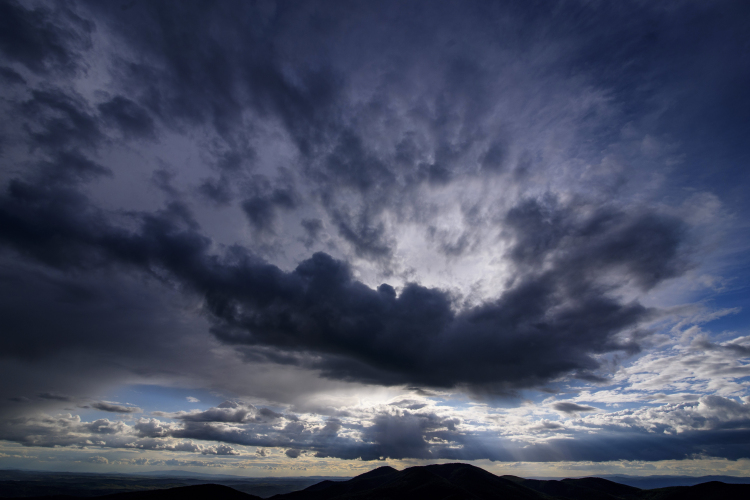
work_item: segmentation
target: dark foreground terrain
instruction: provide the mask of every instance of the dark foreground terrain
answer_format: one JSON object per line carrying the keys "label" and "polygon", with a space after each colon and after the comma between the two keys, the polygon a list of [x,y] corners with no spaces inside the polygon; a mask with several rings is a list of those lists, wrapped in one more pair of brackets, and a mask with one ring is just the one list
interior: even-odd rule
{"label": "dark foreground terrain", "polygon": [[[497,476],[477,467],[458,463],[414,467],[399,471],[390,467],[382,467],[348,480],[337,481],[325,480],[297,491],[271,496],[272,500],[337,500],[350,499],[363,500],[386,499],[398,500],[402,499],[469,500],[485,499],[522,500],[711,500],[750,499],[750,484],[727,484],[716,480],[691,486],[676,486],[652,489],[642,489],[595,477],[575,479],[551,480],[526,479],[514,476]],[[94,497],[104,500],[190,500],[195,499],[256,500],[262,497],[242,492],[225,485],[213,484],[196,484],[171,488],[163,486],[159,489],[118,493]],[[83,497],[59,494],[24,498],[65,500]],[[10,497],[1,489],[0,496]]]}

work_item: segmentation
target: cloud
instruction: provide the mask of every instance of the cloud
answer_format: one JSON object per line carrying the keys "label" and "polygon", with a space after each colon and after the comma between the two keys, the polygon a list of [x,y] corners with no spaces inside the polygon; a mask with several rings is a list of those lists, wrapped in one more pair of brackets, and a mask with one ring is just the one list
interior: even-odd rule
{"label": "cloud", "polygon": [[667,349],[656,350],[648,353],[620,371],[616,378],[627,386],[629,390],[648,397],[664,397],[671,393],[683,394],[683,398],[690,393],[694,395],[711,392],[724,396],[744,394],[745,388],[741,380],[750,374],[750,366],[746,363],[747,356],[745,352],[750,340],[747,336],[741,336],[726,342],[712,343],[706,341],[706,333],[694,325],[683,331],[678,328],[676,342]]}
{"label": "cloud", "polygon": [[[702,453],[731,458],[746,456],[746,411],[748,338],[728,332],[723,338],[668,325],[676,302],[697,300],[691,283],[699,274],[740,273],[737,262],[717,264],[720,251],[744,255],[744,237],[720,240],[719,232],[735,235],[746,210],[736,192],[746,180],[735,166],[745,153],[747,95],[741,1],[703,9],[631,3],[631,22],[622,23],[621,6],[578,4],[539,10],[522,2],[489,6],[481,2],[351,3],[333,11],[322,4],[191,3],[138,2],[124,7],[91,1],[39,6],[10,1],[0,4],[0,75],[7,90],[0,112],[0,317],[8,334],[0,337],[1,435],[24,445],[115,448],[230,456],[248,446],[298,456],[379,459],[601,460],[678,458]],[[158,412],[129,423],[42,414],[86,401],[103,412],[136,413],[140,408],[102,401],[119,383],[159,383],[223,393],[231,400],[207,410]],[[492,407],[496,396],[517,396],[524,390],[581,391],[569,401],[548,402],[516,421],[511,411],[475,421],[457,403],[450,412],[423,398],[443,398],[447,407],[465,395]],[[377,385],[414,392],[371,410],[349,407],[331,394],[378,391]],[[286,403],[323,410],[331,418],[291,413]],[[643,406],[610,413],[600,404],[626,401]]]}
{"label": "cloud", "polygon": [[4,82],[10,85],[19,84],[23,84],[27,82],[19,73],[14,70],[10,68],[4,67],[0,67],[0,78],[2,78]]}
{"label": "cloud", "polygon": [[[72,71],[80,65],[80,51],[90,47],[91,43],[90,37],[94,24],[79,17],[69,9],[65,8],[50,9],[47,5],[30,9],[16,2],[4,2],[0,8],[0,16],[3,20],[0,39],[0,50],[9,59],[20,63],[39,74],[49,70]],[[55,22],[57,18],[65,19],[63,23]]]}
{"label": "cloud", "polygon": [[139,413],[143,411],[141,408],[133,406],[128,406],[109,402],[105,401],[100,401],[91,403],[91,407],[102,411],[118,413]]}
{"label": "cloud", "polygon": [[300,224],[305,231],[306,235],[304,239],[304,244],[307,249],[311,248],[315,242],[319,240],[321,233],[324,229],[324,225],[321,219],[303,219]]}
{"label": "cloud", "polygon": [[30,141],[34,146],[50,151],[58,151],[63,148],[75,150],[79,148],[94,148],[104,138],[98,119],[88,108],[87,104],[79,97],[57,90],[48,91],[34,90],[31,98],[21,104],[21,108],[29,121],[33,124],[29,136]]}
{"label": "cloud", "polygon": [[[0,202],[0,217],[10,230],[2,236],[6,244],[46,263],[65,268],[80,268],[112,262],[149,272],[158,267],[191,289],[204,294],[216,337],[231,345],[266,346],[291,353],[305,351],[322,355],[315,362],[301,361],[322,371],[327,377],[387,384],[415,384],[446,387],[468,385],[507,388],[534,386],[568,373],[587,374],[599,367],[592,353],[638,350],[637,344],[618,337],[649,317],[648,310],[636,302],[620,303],[596,279],[609,273],[622,273],[647,289],[675,273],[678,239],[674,238],[676,222],[668,218],[610,213],[579,222],[566,210],[550,208],[557,221],[546,228],[536,226],[541,210],[537,202],[526,202],[510,216],[516,222],[523,215],[528,233],[517,222],[511,223],[517,243],[509,252],[520,267],[514,284],[496,299],[456,313],[450,293],[409,283],[397,297],[387,284],[374,290],[353,279],[349,265],[320,252],[288,274],[236,248],[222,259],[208,254],[211,243],[181,215],[168,212],[141,215],[140,226],[134,233],[104,222],[79,195],[69,199],[64,191],[40,195],[38,186],[18,184]],[[534,266],[543,256],[555,265],[540,273]],[[656,256],[646,263],[644,253],[654,250]],[[544,240],[530,242],[531,234]]]}
{"label": "cloud", "polygon": [[[15,250],[14,259],[32,260],[60,271],[113,269],[151,277],[203,298],[215,339],[241,349],[245,358],[288,363],[314,370],[331,379],[388,385],[408,384],[429,387],[466,387],[473,391],[507,393],[571,375],[582,380],[601,380],[599,355],[640,350],[634,333],[654,312],[634,299],[623,300],[622,289],[631,285],[646,292],[689,269],[686,224],[677,216],[650,206],[628,207],[549,192],[525,193],[492,208],[492,217],[467,202],[461,210],[465,225],[488,229],[496,235],[491,244],[504,248],[495,255],[513,265],[501,283],[469,308],[450,290],[406,281],[397,294],[392,285],[369,286],[356,277],[352,264],[359,258],[388,268],[399,260],[392,222],[425,224],[441,215],[427,208],[432,190],[471,181],[479,170],[496,170],[510,161],[501,128],[488,139],[470,124],[490,113],[483,85],[493,80],[475,61],[459,57],[436,69],[441,78],[430,92],[435,104],[434,114],[415,108],[431,125],[425,138],[409,128],[377,148],[361,119],[389,120],[374,106],[358,112],[346,99],[346,84],[330,66],[288,73],[266,52],[240,64],[201,45],[203,18],[222,12],[202,13],[187,5],[180,26],[160,15],[162,6],[137,6],[117,15],[131,20],[138,35],[119,32],[106,8],[91,6],[89,12],[134,48],[147,46],[154,62],[122,65],[121,89],[95,105],[70,91],[59,89],[33,90],[21,105],[29,125],[27,141],[49,157],[36,162],[39,173],[12,177],[0,199],[3,246]],[[327,214],[331,226],[352,249],[351,259],[336,259],[322,252],[282,269],[239,245],[223,245],[207,235],[194,205],[171,199],[164,208],[132,210],[114,215],[81,187],[111,173],[90,158],[108,143],[108,127],[114,126],[131,139],[155,133],[156,122],[175,132],[184,126],[210,125],[221,139],[223,159],[245,146],[230,130],[245,130],[241,111],[274,117],[296,146],[295,158],[306,158],[296,171],[277,168],[274,176],[248,171],[235,161],[221,171],[242,195],[239,207],[260,239],[276,234],[280,211],[291,214],[314,201]],[[435,238],[439,252],[451,258],[480,247],[482,229],[457,233],[456,240]],[[195,40],[175,46],[176,35],[189,26],[197,28]],[[303,229],[314,243],[322,225],[304,221]],[[440,95],[454,91],[461,118]],[[197,60],[216,71],[197,74],[191,70]],[[249,94],[238,93],[233,83],[244,82]],[[151,22],[167,37],[153,36]],[[172,199],[176,189],[162,182]],[[391,157],[404,164],[395,170]],[[374,104],[387,97],[376,93]],[[225,74],[216,80],[207,74]]]}
{"label": "cloud", "polygon": [[702,396],[699,401],[669,404],[653,408],[642,408],[586,417],[584,421],[585,425],[604,426],[624,426],[640,428],[652,433],[656,432],[666,434],[676,435],[692,431],[700,430],[745,429],[750,422],[750,405],[746,401],[742,402],[714,395]]}
{"label": "cloud", "polygon": [[197,398],[190,396],[188,396],[187,398],[186,396],[186,400],[191,403],[197,403],[201,401]]}
{"label": "cloud", "polygon": [[226,401],[217,407],[213,407],[205,411],[180,412],[167,414],[156,413],[161,416],[168,416],[174,419],[191,422],[241,422],[253,414],[256,409],[250,405],[247,406],[233,401]]}
{"label": "cloud", "polygon": [[[291,210],[297,207],[298,204],[297,195],[292,188],[275,188],[269,193],[257,194],[242,201],[242,208],[253,228],[262,233],[275,233],[274,228],[278,210]],[[261,186],[259,190],[265,190]]]}
{"label": "cloud", "polygon": [[123,96],[116,96],[110,100],[98,105],[98,109],[105,121],[117,127],[125,136],[132,137],[154,137],[155,133],[153,118],[142,108],[137,104]]}
{"label": "cloud", "polygon": [[575,403],[569,402],[559,402],[552,405],[555,410],[568,414],[575,414],[587,412],[593,412],[598,410],[597,408],[589,406],[579,405]]}
{"label": "cloud", "polygon": [[37,397],[42,399],[60,401],[67,402],[71,402],[73,399],[68,396],[60,394],[47,392],[37,394]]}
{"label": "cloud", "polygon": [[650,408],[605,412],[560,422],[544,420],[535,423],[512,418],[512,413],[493,413],[505,419],[493,423],[475,414],[470,418],[448,407],[431,407],[413,411],[397,409],[390,405],[373,408],[345,418],[324,420],[307,415],[290,416],[283,421],[247,420],[243,422],[163,422],[156,419],[141,419],[131,425],[102,419],[86,423],[70,414],[2,423],[2,438],[29,446],[81,446],[120,449],[133,449],[235,456],[242,454],[234,446],[254,446],[258,456],[267,456],[267,448],[277,448],[290,458],[296,458],[307,452],[319,458],[330,457],[367,460],[398,459],[525,461],[562,461],[673,460],[696,455],[705,455],[736,460],[747,456],[749,412],[748,404],[714,396],[708,396],[695,403],[671,404]]}
{"label": "cloud", "polygon": [[232,456],[241,455],[238,451],[227,445],[216,445],[218,446],[207,447],[201,450],[201,454],[206,455],[211,455]]}

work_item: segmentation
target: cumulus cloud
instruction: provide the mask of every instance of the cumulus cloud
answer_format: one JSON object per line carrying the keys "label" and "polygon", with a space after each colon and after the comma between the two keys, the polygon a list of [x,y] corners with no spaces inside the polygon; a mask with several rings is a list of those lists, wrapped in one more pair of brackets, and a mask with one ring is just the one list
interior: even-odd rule
{"label": "cumulus cloud", "polygon": [[678,434],[698,430],[735,429],[747,429],[750,424],[750,406],[747,401],[738,401],[714,395],[702,396],[699,401],[669,404],[652,408],[641,408],[587,417],[583,420],[587,425],[618,426],[638,427],[653,433]]}
{"label": "cumulus cloud", "polygon": [[255,408],[249,404],[248,406],[232,401],[226,401],[217,407],[213,407],[205,411],[198,411],[171,413],[154,413],[160,416],[166,416],[174,419],[191,422],[234,422],[239,423],[243,421],[254,413]]}
{"label": "cumulus cloud", "polygon": [[219,445],[215,446],[207,447],[201,450],[201,453],[205,455],[225,455],[229,456],[240,455],[238,451],[227,445]]}
{"label": "cumulus cloud", "polygon": [[[3,423],[1,438],[30,446],[69,446],[108,449],[134,449],[181,453],[199,453],[206,456],[240,456],[242,447],[253,446],[257,457],[266,457],[272,447],[289,458],[297,458],[304,453],[321,458],[376,460],[389,459],[426,459],[516,461],[596,461],[633,460],[639,456],[646,460],[677,459],[698,454],[732,459],[747,458],[750,422],[749,401],[740,402],[717,396],[707,396],[694,403],[670,404],[647,408],[606,412],[560,421],[545,419],[534,421],[510,411],[482,415],[471,411],[458,412],[448,407],[431,406],[412,411],[386,405],[356,411],[349,417],[324,419],[310,415],[293,415],[281,421],[268,422],[251,419],[244,422],[202,421],[165,422],[155,419],[141,419],[132,424],[101,419],[86,423],[72,414]],[[584,413],[586,406],[575,405],[575,413]]]}

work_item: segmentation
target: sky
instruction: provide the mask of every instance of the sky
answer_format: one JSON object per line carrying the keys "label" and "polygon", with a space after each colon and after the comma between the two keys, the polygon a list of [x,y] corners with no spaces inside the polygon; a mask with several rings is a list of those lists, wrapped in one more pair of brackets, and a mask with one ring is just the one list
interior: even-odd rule
{"label": "sky", "polygon": [[133,473],[172,469],[251,476],[354,475],[386,464],[398,467],[456,461],[472,463],[499,474],[564,477],[591,474],[750,474],[750,195],[750,4],[739,1],[356,1],[10,1],[0,6],[0,468]]}

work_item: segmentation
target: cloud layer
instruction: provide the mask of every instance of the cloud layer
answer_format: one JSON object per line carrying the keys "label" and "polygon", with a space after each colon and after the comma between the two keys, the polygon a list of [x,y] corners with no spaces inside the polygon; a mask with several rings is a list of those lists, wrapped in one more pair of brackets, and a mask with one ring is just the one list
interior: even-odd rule
{"label": "cloud layer", "polygon": [[[29,446],[95,446],[232,456],[248,452],[235,447],[279,448],[290,460],[312,456],[352,459],[549,460],[660,460],[704,454],[735,459],[746,456],[748,340],[736,322],[715,333],[698,325],[744,315],[737,293],[746,284],[745,173],[748,97],[746,5],[728,0],[712,6],[511,2],[496,6],[480,2],[351,2],[332,10],[327,3],[161,2],[43,4],[8,1],[0,4],[0,112],[0,322],[0,378],[14,381],[0,388],[0,438]],[[109,394],[130,383],[211,391],[229,402],[209,404],[201,391],[168,411],[146,400],[120,404]],[[505,434],[494,412],[466,415],[462,397],[474,404],[534,406],[502,417],[517,419]],[[387,391],[391,400],[365,412],[342,399]],[[88,417],[102,411],[117,420]]]}

